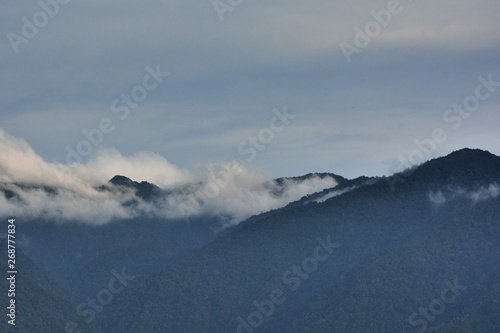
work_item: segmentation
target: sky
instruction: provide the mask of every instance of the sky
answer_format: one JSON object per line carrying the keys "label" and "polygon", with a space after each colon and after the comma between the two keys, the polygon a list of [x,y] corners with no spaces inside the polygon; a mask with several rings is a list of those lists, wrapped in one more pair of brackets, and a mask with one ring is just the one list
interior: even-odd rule
{"label": "sky", "polygon": [[312,172],[332,172],[347,177],[387,175],[411,165],[465,147],[486,149],[500,156],[499,130],[500,116],[500,40],[498,36],[499,0],[486,0],[318,1],[262,1],[258,0],[190,1],[44,0],[2,3],[0,13],[0,129],[29,145],[40,159],[52,165],[77,163],[90,164],[106,151],[129,161],[144,156],[157,158],[180,174],[195,174],[208,164],[236,160],[248,169],[264,170],[275,177],[303,175]]}

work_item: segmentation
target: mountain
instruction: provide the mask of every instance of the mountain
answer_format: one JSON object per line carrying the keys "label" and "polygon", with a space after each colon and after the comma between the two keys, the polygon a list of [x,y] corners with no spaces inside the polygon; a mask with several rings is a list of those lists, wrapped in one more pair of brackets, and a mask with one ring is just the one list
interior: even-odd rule
{"label": "mountain", "polygon": [[[83,224],[35,222],[21,224],[18,232],[26,237],[25,256],[37,266],[25,271],[44,270],[36,276],[59,289],[34,289],[27,304],[35,304],[41,295],[54,294],[54,299],[71,303],[74,309],[83,302],[82,312],[71,311],[77,326],[90,325],[101,332],[384,332],[499,332],[500,296],[500,157],[481,150],[464,149],[389,177],[362,177],[350,180],[334,174],[312,174],[296,178],[327,177],[335,178],[336,186],[304,197],[283,207],[253,216],[235,226],[219,229],[215,217],[201,216],[189,223],[139,218],[95,226]],[[138,197],[152,201],[175,190],[165,191],[152,184],[135,182],[123,176],[117,176],[99,190],[103,191],[120,188],[136,191]],[[85,300],[98,294],[117,274],[130,277],[123,289],[100,312],[85,304]],[[28,311],[24,320],[37,323],[42,317]],[[43,285],[34,278],[25,288]],[[286,184],[289,179],[274,180],[277,185]]]}
{"label": "mountain", "polygon": [[[491,291],[499,290],[499,265],[495,259],[500,254],[498,214],[500,210],[498,196],[474,202],[475,195],[500,180],[500,158],[484,152],[464,150],[421,165],[392,192],[388,178],[369,181],[355,189],[320,203],[313,201],[300,206],[292,205],[257,217],[228,232],[201,250],[184,257],[160,273],[142,280],[127,293],[127,301],[117,304],[116,313],[128,311],[133,314],[121,323],[117,331],[129,328],[157,331],[190,332],[200,330],[211,332],[247,331],[326,332],[385,332],[418,331],[426,327],[442,330],[461,327],[480,332],[494,332],[499,328],[495,318],[500,314],[498,304],[487,311],[477,311],[495,303]],[[429,305],[449,283],[454,284],[456,278],[458,286],[466,285],[467,290],[439,318],[412,316],[414,312]],[[310,273],[303,270],[292,275],[294,265],[306,265],[317,247],[319,236],[326,240],[329,235],[339,246],[324,263],[317,262],[317,269],[311,262]],[[260,316],[255,312],[270,300],[275,290],[282,291],[286,299],[284,303],[262,310]],[[447,203],[436,205],[431,199],[433,191],[443,190]],[[126,306],[140,295],[147,300],[138,308],[131,309]]]}
{"label": "mountain", "polygon": [[[36,266],[29,257],[22,252],[17,252],[16,259],[17,269],[19,273],[16,279],[16,293],[15,297],[16,305],[16,326],[6,324],[6,307],[2,306],[2,317],[1,332],[9,333],[20,332],[68,332],[74,323],[79,321],[79,316],[74,312],[75,306],[71,300],[71,291],[50,278],[50,274],[44,270]],[[6,278],[2,278],[0,282],[2,293],[1,297],[2,305],[7,305],[7,292],[10,286]],[[80,324],[80,330],[91,333],[95,333],[99,332],[94,322],[89,324],[84,322]],[[3,272],[7,272],[7,260],[0,262],[0,268]],[[0,246],[6,249],[5,239],[0,237]]]}
{"label": "mountain", "polygon": [[161,189],[157,186],[153,184],[144,181],[140,183],[135,182],[124,176],[115,176],[109,181],[111,185],[117,186],[121,186],[134,189],[137,196],[146,200],[148,200],[161,195]]}

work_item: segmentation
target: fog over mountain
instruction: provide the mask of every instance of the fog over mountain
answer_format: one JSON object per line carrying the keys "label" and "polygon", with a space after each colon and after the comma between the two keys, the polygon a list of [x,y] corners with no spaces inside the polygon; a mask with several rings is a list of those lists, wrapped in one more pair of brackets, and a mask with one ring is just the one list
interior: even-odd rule
{"label": "fog over mountain", "polygon": [[[260,170],[252,170],[234,161],[222,163],[207,164],[197,176],[177,167],[161,156],[152,152],[140,152],[132,156],[123,156],[118,150],[102,148],[84,164],[63,164],[46,162],[34,151],[29,143],[0,129],[0,188],[7,196],[0,196],[0,210],[6,214],[19,217],[53,219],[61,222],[74,221],[93,224],[107,223],[115,219],[128,219],[140,216],[173,219],[184,219],[201,215],[219,216],[227,224],[235,224],[255,214],[282,207],[307,195],[334,187],[337,183],[333,176],[312,175],[302,179],[284,179],[279,183],[273,180],[272,175]],[[158,195],[150,201],[136,195],[136,189],[108,182],[116,175],[121,175],[136,181],[151,183],[158,186]]]}
{"label": "fog over mountain", "polygon": [[[184,171],[173,174],[186,176],[179,181],[166,171],[167,161],[154,158],[150,165],[134,164],[134,159],[111,154],[105,155],[108,161],[129,161],[137,173],[172,180],[159,186],[147,181],[136,181],[124,176],[96,172],[91,164],[63,166],[44,162],[27,143],[2,132],[2,161],[13,158],[36,166],[1,163],[0,199],[2,220],[16,213],[17,326],[1,323],[0,332],[122,333],[127,332],[253,332],[457,333],[499,333],[500,295],[500,157],[480,149],[462,149],[387,177],[361,177],[350,179],[331,173],[314,173],[293,178],[270,179],[232,163],[207,166],[206,178],[199,178]],[[7,235],[4,228],[0,233],[0,246],[6,247]],[[0,284],[2,291],[10,288],[6,278]],[[5,260],[0,262],[0,270],[7,271]],[[2,307],[2,318],[6,315],[7,307]]]}
{"label": "fog over mountain", "polygon": [[375,0],[339,1],[196,0],[166,1],[101,0],[97,1],[37,0],[0,3],[0,241],[0,333],[500,333],[500,40],[499,36],[500,0]]}

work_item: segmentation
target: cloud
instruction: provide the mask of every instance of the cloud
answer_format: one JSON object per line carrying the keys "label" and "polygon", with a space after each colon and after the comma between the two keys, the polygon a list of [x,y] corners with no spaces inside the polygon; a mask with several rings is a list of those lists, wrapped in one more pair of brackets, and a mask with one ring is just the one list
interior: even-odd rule
{"label": "cloud", "polygon": [[58,163],[48,163],[41,158],[25,140],[14,137],[0,128],[0,182],[16,182],[50,186],[88,191],[94,186],[101,184],[117,174],[125,173],[134,179],[155,182],[162,186],[166,186],[189,179],[189,173],[176,167],[164,158],[152,152],[141,152],[129,157],[124,157],[118,150],[101,148],[89,160],[85,165],[77,163],[66,165]]}
{"label": "cloud", "polygon": [[13,181],[28,182],[36,184],[42,181],[48,184],[58,184],[57,167],[47,164],[41,157],[36,154],[29,144],[25,141],[14,137],[0,129],[0,157],[1,161],[0,168],[0,181],[6,182]]}
{"label": "cloud", "polygon": [[[257,214],[282,207],[309,194],[319,192],[325,189],[334,187],[338,183],[332,178],[322,178],[315,176],[302,180],[286,179],[280,184],[274,181],[270,181],[266,175],[257,173],[253,173],[243,168],[239,174],[235,174],[225,187],[221,188],[220,192],[213,199],[209,199],[206,203],[200,207],[202,212],[214,214],[219,214],[223,216],[229,216],[227,222],[233,224],[238,221],[246,219],[252,215]],[[207,192],[205,188],[201,193]],[[209,181],[206,186],[211,186]]]}
{"label": "cloud", "polygon": [[[226,225],[235,224],[253,215],[281,207],[306,195],[336,186],[336,181],[332,178],[322,178],[314,176],[299,180],[293,179],[285,179],[279,182],[273,180],[269,174],[259,171],[251,171],[236,162],[208,164],[197,178],[185,170],[181,170],[160,155],[150,152],[140,152],[128,158],[115,149],[100,149],[84,164],[75,163],[69,165],[49,163],[43,160],[26,141],[15,137],[0,129],[0,190],[5,194],[0,196],[0,209],[2,213],[22,218],[53,220],[61,222],[73,221],[97,225],[117,219],[125,219],[137,217],[159,217],[167,219],[186,219],[203,215],[217,216]],[[137,181],[148,181],[161,187],[161,194],[156,196],[154,200],[145,200],[137,195],[133,189],[112,185],[107,181],[116,175],[123,175]]]}
{"label": "cloud", "polygon": [[432,203],[437,206],[439,206],[445,203],[446,203],[446,199],[443,193],[444,192],[439,191],[435,193],[434,192],[430,192],[429,194],[429,198]]}
{"label": "cloud", "polygon": [[497,184],[491,184],[489,187],[485,188],[484,187],[479,189],[479,190],[472,192],[469,195],[470,197],[474,202],[483,201],[496,198],[500,195],[500,186]]}
{"label": "cloud", "polygon": [[313,200],[317,203],[322,203],[330,199],[351,191],[357,188],[356,186],[354,186],[340,190],[335,190],[331,191],[323,196],[315,200]]}
{"label": "cloud", "polygon": [[154,183],[162,187],[166,187],[176,183],[180,183],[184,182],[190,178],[189,172],[185,170],[181,170],[161,156],[152,152],[140,152],[130,157],[125,157],[118,151],[114,149],[100,149],[97,153],[95,157],[91,158],[87,165],[92,173],[100,173],[108,180],[115,175],[123,174],[132,179],[139,181],[146,181]]}
{"label": "cloud", "polygon": [[106,223],[114,219],[126,219],[135,217],[136,213],[121,205],[126,201],[118,197],[104,193],[100,193],[96,191],[91,195],[86,195],[80,192],[76,192],[69,190],[56,190],[56,193],[48,193],[42,189],[25,189],[10,185],[7,188],[17,194],[16,198],[8,200],[3,196],[0,196],[0,206],[3,212],[9,212],[9,216],[14,216],[22,218],[42,220],[51,220],[57,222],[74,222],[98,225]]}
{"label": "cloud", "polygon": [[466,190],[462,188],[452,188],[448,189],[445,194],[443,191],[429,192],[429,199],[434,205],[439,206],[445,204],[448,200],[460,198],[465,198],[470,200],[475,203],[492,199],[499,197],[500,193],[500,187],[497,183],[493,183],[486,187],[481,187],[475,190]]}
{"label": "cloud", "polygon": [[148,214],[159,216],[169,219],[190,219],[194,217],[207,216],[215,217],[225,226],[234,225],[254,215],[282,207],[307,195],[321,191],[325,189],[335,187],[338,183],[331,177],[322,178],[316,175],[303,179],[284,179],[280,181],[273,180],[268,173],[248,170],[242,165],[234,162],[233,167],[227,167],[232,163],[211,164],[206,167],[206,172],[199,182],[187,184],[180,188],[175,188],[152,204],[142,202],[139,208]]}

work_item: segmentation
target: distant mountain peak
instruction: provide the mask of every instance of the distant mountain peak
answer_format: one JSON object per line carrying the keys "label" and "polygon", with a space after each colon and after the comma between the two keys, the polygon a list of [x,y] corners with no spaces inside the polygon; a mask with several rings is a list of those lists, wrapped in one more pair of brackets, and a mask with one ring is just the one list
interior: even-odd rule
{"label": "distant mountain peak", "polygon": [[157,186],[148,182],[144,181],[140,182],[136,182],[132,180],[127,177],[120,175],[116,175],[108,182],[116,186],[122,186],[135,189],[136,191],[136,195],[144,199],[149,199],[157,197],[162,193],[161,189]]}
{"label": "distant mountain peak", "polygon": [[440,164],[451,167],[463,166],[465,163],[469,166],[478,167],[484,167],[483,163],[491,163],[496,164],[500,161],[499,157],[487,151],[479,149],[464,148],[451,153],[446,156],[437,158],[422,164],[425,168],[426,165],[439,163]]}
{"label": "distant mountain peak", "polygon": [[500,180],[500,157],[489,152],[479,149],[464,148],[453,152],[446,156],[433,159],[413,168],[407,169],[388,178],[391,188],[394,188],[395,184],[404,182],[414,184],[415,182],[439,184],[444,185],[453,185],[468,188],[477,188],[483,186],[487,186],[492,183]]}
{"label": "distant mountain peak", "polygon": [[333,178],[338,184],[344,183],[348,181],[348,179],[333,173],[322,172],[322,173],[317,172],[315,173],[309,173],[302,176],[288,177],[283,177],[275,179],[275,182],[280,185],[287,180],[298,181],[302,181],[309,180],[313,178],[318,178],[322,179],[329,178]]}
{"label": "distant mountain peak", "polygon": [[445,158],[451,160],[466,160],[470,159],[487,158],[496,158],[498,157],[488,151],[483,150],[479,149],[468,148],[464,148],[453,152],[443,158]]}
{"label": "distant mountain peak", "polygon": [[115,175],[109,182],[112,184],[118,186],[134,186],[135,182],[130,179],[130,178],[120,175]]}

